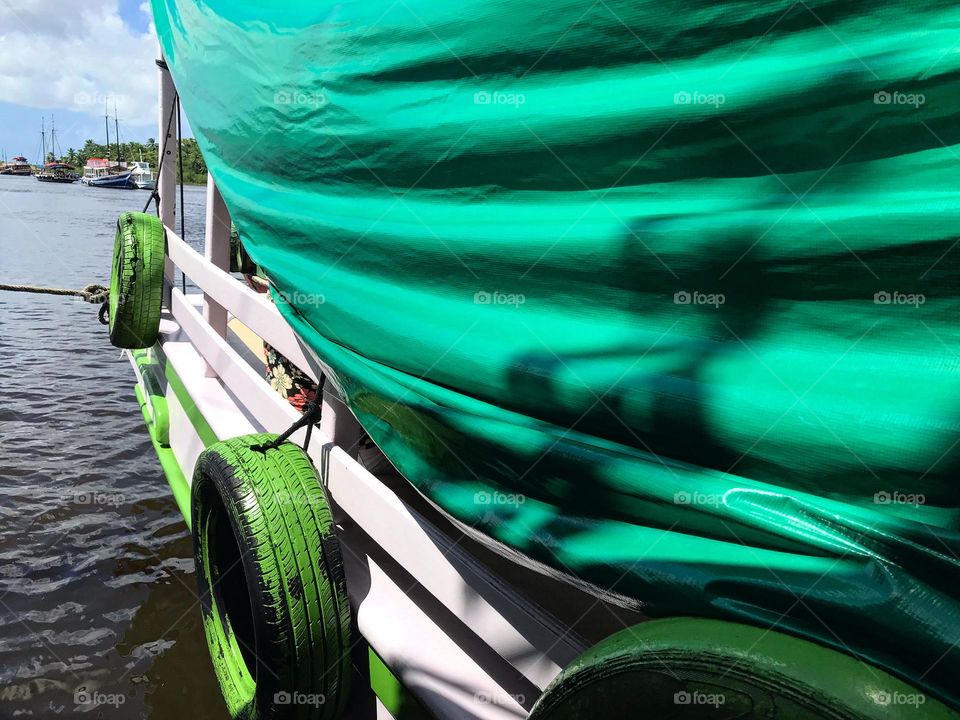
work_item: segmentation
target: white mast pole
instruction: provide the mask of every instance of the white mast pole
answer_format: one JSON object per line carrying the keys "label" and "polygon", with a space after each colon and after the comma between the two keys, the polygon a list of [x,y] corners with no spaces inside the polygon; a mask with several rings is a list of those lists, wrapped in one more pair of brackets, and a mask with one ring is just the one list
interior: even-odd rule
{"label": "white mast pole", "polygon": [[[231,220],[229,212],[211,174],[208,171],[204,255],[206,259],[225,272],[229,272],[230,260],[230,246]],[[205,292],[203,306],[203,318],[220,337],[226,337],[227,329],[227,310]],[[207,362],[206,377],[217,377],[215,370]]]}
{"label": "white mast pole", "polygon": [[[176,171],[178,150],[174,134],[174,125],[170,122],[171,114],[174,110],[175,90],[172,78],[163,58],[162,51],[158,51],[158,123],[158,139],[162,164],[156,180],[156,190],[159,195],[159,211],[161,221],[166,228],[173,230],[176,225]],[[171,301],[171,291],[174,281],[174,265],[168,256],[165,261],[164,274],[166,280],[163,295],[163,302],[169,309]]]}

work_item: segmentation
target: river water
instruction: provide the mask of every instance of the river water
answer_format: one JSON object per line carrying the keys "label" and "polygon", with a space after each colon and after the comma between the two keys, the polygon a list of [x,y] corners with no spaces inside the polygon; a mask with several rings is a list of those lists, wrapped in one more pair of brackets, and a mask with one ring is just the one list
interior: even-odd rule
{"label": "river water", "polygon": [[[0,292],[0,718],[84,717],[223,720],[227,717],[207,654],[197,601],[190,535],[170,495],[135,401],[133,372],[96,319],[96,308],[79,300]],[[78,288],[93,282],[108,284],[116,218],[122,211],[143,209],[148,193],[38,183],[34,179],[0,176],[0,282]],[[203,188],[186,188],[187,242],[201,245],[205,196]]]}

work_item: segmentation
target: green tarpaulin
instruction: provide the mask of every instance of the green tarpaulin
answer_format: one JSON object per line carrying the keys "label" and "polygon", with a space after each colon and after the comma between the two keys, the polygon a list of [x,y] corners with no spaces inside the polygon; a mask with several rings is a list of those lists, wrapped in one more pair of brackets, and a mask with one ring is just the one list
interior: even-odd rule
{"label": "green tarpaulin", "polygon": [[412,483],[453,515],[532,557],[643,602],[650,616],[715,616],[779,629],[829,645],[889,669],[954,705],[960,705],[958,479],[960,463],[960,224],[960,10],[952,3],[831,0],[732,2],[410,0],[324,1],[153,0],[158,31],[192,128],[252,256],[274,283],[288,321],[327,363],[365,429]]}

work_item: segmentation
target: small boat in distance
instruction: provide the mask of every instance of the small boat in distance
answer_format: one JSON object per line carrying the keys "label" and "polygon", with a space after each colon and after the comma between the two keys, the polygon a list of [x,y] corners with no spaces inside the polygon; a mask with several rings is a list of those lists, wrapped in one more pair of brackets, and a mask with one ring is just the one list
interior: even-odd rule
{"label": "small boat in distance", "polygon": [[9,164],[8,162],[4,167],[0,168],[0,175],[23,176],[29,176],[33,174],[33,168],[24,156],[15,156]]}
{"label": "small boat in distance", "polygon": [[89,183],[89,180],[100,175],[102,171],[110,167],[110,160],[103,158],[88,158],[83,170],[80,182],[85,185]]}
{"label": "small boat in distance", "polygon": [[45,164],[43,168],[35,175],[36,179],[41,182],[64,183],[73,183],[78,181],[80,177],[74,170],[73,166],[59,161],[54,161]]}
{"label": "small boat in distance", "polygon": [[50,136],[50,159],[47,161],[46,138],[45,129],[41,129],[43,161],[35,177],[39,182],[62,183],[73,183],[80,179],[73,166],[56,159],[57,147],[56,143],[55,122],[52,117]]}
{"label": "small boat in distance", "polygon": [[82,184],[94,187],[100,187],[120,189],[136,189],[131,169],[127,167],[127,162],[121,161],[112,164],[110,160],[103,158],[89,158],[85,166],[81,180]]}
{"label": "small boat in distance", "polygon": [[144,189],[151,190],[155,189],[155,178],[149,163],[141,160],[137,161],[132,164],[132,179],[135,185],[139,189]]}

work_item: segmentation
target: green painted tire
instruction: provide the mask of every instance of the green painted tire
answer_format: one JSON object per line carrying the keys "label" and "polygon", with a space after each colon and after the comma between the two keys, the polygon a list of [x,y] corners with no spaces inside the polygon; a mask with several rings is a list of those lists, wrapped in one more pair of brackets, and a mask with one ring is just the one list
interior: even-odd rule
{"label": "green painted tire", "polygon": [[584,718],[672,718],[691,720],[957,720],[958,714],[889,674],[849,656],[792,636],[744,625],[705,619],[678,618],[644,623],[611,636],[583,654],[559,675],[536,703],[529,720],[580,720]]}
{"label": "green painted tire", "polygon": [[274,435],[262,434],[236,438],[212,445],[198,457],[191,494],[194,553],[207,642],[221,689],[232,717],[241,720],[331,720],[341,713],[347,698],[350,673],[350,611],[338,541],[325,491],[309,458],[301,448],[290,443],[265,451],[251,449],[276,439]]}
{"label": "green painted tire", "polygon": [[114,346],[127,349],[149,348],[155,344],[159,330],[162,298],[165,245],[165,231],[159,219],[146,213],[128,212],[121,215],[118,221],[113,256],[109,302],[109,338]]}

